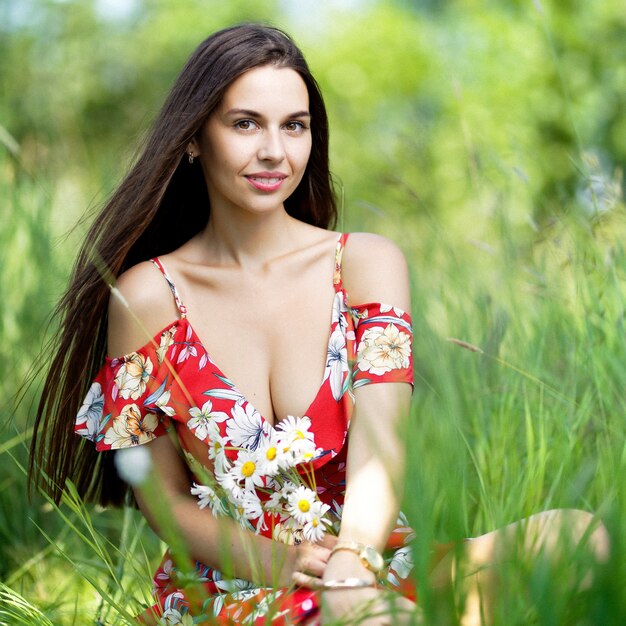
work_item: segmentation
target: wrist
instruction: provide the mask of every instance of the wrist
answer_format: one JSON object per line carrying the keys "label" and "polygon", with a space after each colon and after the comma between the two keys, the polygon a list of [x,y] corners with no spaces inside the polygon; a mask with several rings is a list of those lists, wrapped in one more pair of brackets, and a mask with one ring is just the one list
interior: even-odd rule
{"label": "wrist", "polygon": [[341,550],[331,554],[324,571],[323,580],[350,578],[354,577],[372,582],[376,582],[376,575],[364,566],[357,554],[347,551]]}
{"label": "wrist", "polygon": [[339,540],[331,550],[331,556],[341,552],[346,552],[356,556],[364,568],[377,575],[381,573],[385,565],[384,559],[381,553],[371,545],[367,545],[362,543],[353,541]]}

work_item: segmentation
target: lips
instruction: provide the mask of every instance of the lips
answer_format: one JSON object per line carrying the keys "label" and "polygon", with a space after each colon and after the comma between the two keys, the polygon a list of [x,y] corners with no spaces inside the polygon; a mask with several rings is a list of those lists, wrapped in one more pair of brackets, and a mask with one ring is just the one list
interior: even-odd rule
{"label": "lips", "polygon": [[281,186],[287,176],[285,174],[276,172],[260,172],[247,175],[244,176],[254,188],[261,191],[270,192],[278,190]]}

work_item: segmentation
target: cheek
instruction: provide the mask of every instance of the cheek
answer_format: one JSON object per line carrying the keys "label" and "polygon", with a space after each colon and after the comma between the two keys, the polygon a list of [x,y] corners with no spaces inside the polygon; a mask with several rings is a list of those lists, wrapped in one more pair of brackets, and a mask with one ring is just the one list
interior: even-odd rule
{"label": "cheek", "polygon": [[246,168],[251,160],[253,160],[255,153],[255,147],[251,141],[238,141],[238,138],[232,138],[222,143],[220,155],[222,164],[230,169],[238,172]]}
{"label": "cheek", "polygon": [[297,154],[296,160],[300,169],[304,170],[309,160],[311,151],[311,140],[305,144],[307,145],[302,145],[298,151]]}
{"label": "cheek", "polygon": [[222,174],[230,174],[239,172],[245,166],[247,159],[247,155],[236,142],[228,141],[223,142],[214,142],[209,153],[210,164],[219,169]]}

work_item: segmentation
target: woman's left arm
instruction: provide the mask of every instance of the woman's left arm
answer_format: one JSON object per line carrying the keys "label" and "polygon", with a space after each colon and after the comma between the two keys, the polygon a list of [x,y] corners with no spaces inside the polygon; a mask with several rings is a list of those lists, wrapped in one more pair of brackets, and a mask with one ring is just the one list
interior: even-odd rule
{"label": "woman's left arm", "polygon": [[[404,435],[406,431],[412,387],[407,383],[395,382],[379,382],[358,387],[355,391],[355,406],[350,427],[346,482],[346,492],[338,543],[355,543],[370,546],[381,554],[397,520],[400,504],[405,463]],[[395,244],[375,235],[353,234],[344,253],[343,279],[351,305],[373,302],[385,303],[409,312],[410,302],[408,271],[404,257]],[[343,580],[347,578],[357,578],[374,582],[375,574],[366,567],[357,553],[351,550],[338,550],[332,554],[325,569],[324,580]],[[373,589],[324,591],[324,607],[333,619],[370,600],[376,600],[381,593]],[[379,618],[364,623],[385,624],[389,618]]]}
{"label": "woman's left arm", "polygon": [[[409,385],[404,383],[379,383],[356,390],[358,409],[353,417],[350,433],[345,499],[338,543],[355,543],[373,547],[378,553],[382,553],[397,520],[402,492],[402,480],[404,472],[404,443],[401,437],[408,412],[411,391]],[[332,620],[362,609],[369,615],[376,613],[387,613],[362,622],[367,625],[400,624],[402,620],[398,614],[393,616],[380,591],[370,588],[350,590],[330,590],[324,592],[323,606],[326,616]],[[340,550],[331,554],[324,571],[323,581],[344,580],[350,577],[375,583],[376,575],[366,567],[357,553],[350,550]],[[395,611],[410,610],[414,607],[408,601],[398,596]]]}
{"label": "woman's left arm", "polygon": [[[411,389],[410,384],[377,382],[355,388],[355,405],[350,427],[345,501],[339,540],[356,542],[371,546],[381,552],[397,519],[404,468],[404,446],[403,439],[410,405]],[[380,236],[363,233],[356,233],[351,235],[344,252],[343,279],[350,305],[356,306],[360,303],[383,303],[410,313],[410,296],[408,270],[404,256],[395,244]]]}
{"label": "woman's left arm", "polygon": [[382,552],[398,518],[405,462],[405,446],[401,434],[406,431],[406,419],[408,415],[411,392],[410,384],[402,383],[378,383],[357,389],[355,395],[357,400],[350,431],[346,481],[346,491],[339,542],[356,542],[373,547],[377,552]]}

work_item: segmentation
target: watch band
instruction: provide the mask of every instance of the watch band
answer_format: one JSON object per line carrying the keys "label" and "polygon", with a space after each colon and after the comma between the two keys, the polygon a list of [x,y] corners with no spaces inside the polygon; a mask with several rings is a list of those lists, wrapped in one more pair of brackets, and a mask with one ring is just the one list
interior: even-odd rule
{"label": "watch band", "polygon": [[349,589],[370,588],[376,586],[376,582],[357,578],[348,578],[344,579],[323,581],[317,588],[321,590],[334,590]]}
{"label": "watch band", "polygon": [[331,555],[341,550],[345,550],[355,553],[360,559],[364,567],[376,574],[380,573],[384,566],[384,558],[376,549],[371,546],[352,541],[339,541],[331,550]]}

